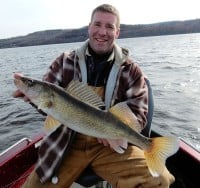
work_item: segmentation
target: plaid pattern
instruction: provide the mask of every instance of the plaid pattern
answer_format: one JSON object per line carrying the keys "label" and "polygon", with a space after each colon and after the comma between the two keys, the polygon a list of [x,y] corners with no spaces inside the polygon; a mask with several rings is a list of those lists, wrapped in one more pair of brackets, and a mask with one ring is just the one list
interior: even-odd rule
{"label": "plaid pattern", "polygon": [[[118,76],[118,80],[116,84],[113,99],[113,105],[119,102],[126,101],[128,105],[134,114],[141,126],[141,130],[145,126],[146,122],[146,116],[148,109],[148,91],[147,87],[145,83],[144,76],[141,71],[138,65],[132,62],[128,55],[127,51],[118,47],[118,56],[123,57],[119,66],[121,66],[120,73]],[[56,172],[59,167],[63,157],[67,152],[75,134],[75,132],[67,128],[67,126],[61,125],[53,132],[45,138],[40,147],[39,152],[39,157],[38,162],[36,167],[36,171],[42,183],[49,181],[52,176],[56,175]],[[77,62],[78,58],[75,53],[73,50],[70,54],[62,53],[51,65],[48,70],[46,74],[44,75],[43,80],[48,81],[52,83],[57,84],[65,88],[74,77],[75,76],[82,81],[80,68]],[[78,50],[81,50],[84,58],[87,51],[87,42]],[[112,60],[116,60],[116,56],[114,56]]]}
{"label": "plaid pattern", "polygon": [[50,179],[54,173],[55,174],[57,170],[58,169],[64,155],[69,147],[70,144],[75,134],[75,132],[63,125],[60,125],[57,129],[44,139],[39,150],[38,158],[39,156],[38,162],[36,166],[36,171],[39,177],[40,177],[40,181],[43,183]]}

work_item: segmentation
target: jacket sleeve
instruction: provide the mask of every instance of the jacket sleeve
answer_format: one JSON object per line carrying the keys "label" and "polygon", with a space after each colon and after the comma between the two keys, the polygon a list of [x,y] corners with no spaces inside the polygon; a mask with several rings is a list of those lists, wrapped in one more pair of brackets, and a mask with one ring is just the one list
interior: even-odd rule
{"label": "jacket sleeve", "polygon": [[[49,67],[45,75],[43,76],[43,80],[46,81],[56,84],[64,88],[65,88],[74,77],[74,50],[73,52],[67,53],[65,52],[60,55],[60,56],[55,59]],[[77,67],[76,68],[77,70]]]}
{"label": "jacket sleeve", "polygon": [[46,81],[59,85],[61,85],[62,80],[63,64],[64,53],[62,54],[54,60],[43,77],[43,80]]}
{"label": "jacket sleeve", "polygon": [[135,63],[126,63],[122,68],[121,74],[120,76],[118,89],[117,96],[117,102],[122,102],[126,101],[127,104],[130,108],[137,120],[141,127],[141,131],[146,125],[147,121],[148,103],[148,88],[145,81],[145,77],[142,72],[139,66]]}

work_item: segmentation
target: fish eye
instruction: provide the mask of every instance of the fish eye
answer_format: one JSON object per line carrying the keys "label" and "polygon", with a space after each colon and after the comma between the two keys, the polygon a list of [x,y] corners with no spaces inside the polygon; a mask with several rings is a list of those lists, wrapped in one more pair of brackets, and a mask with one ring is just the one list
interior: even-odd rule
{"label": "fish eye", "polygon": [[28,82],[27,83],[29,87],[33,86],[34,85],[34,81],[30,79],[26,81]]}

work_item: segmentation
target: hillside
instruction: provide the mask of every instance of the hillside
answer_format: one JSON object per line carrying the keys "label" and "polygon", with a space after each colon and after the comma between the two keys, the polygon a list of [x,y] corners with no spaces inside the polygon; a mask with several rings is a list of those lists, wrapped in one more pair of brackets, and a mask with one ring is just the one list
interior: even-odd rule
{"label": "hillside", "polygon": [[[15,38],[1,39],[0,42],[0,48],[9,48],[14,47],[31,46],[36,45],[53,44],[62,43],[75,42],[79,42],[84,41],[87,37],[87,27],[81,27],[83,28],[76,29],[54,30],[52,30],[40,31],[29,34],[25,36],[13,37]],[[151,36],[168,35],[177,34],[196,33],[200,33],[200,19],[194,19],[196,20],[177,21],[165,22],[150,24],[130,25],[126,25],[122,24],[121,27],[121,31],[119,39],[120,38],[129,38],[138,37]]]}

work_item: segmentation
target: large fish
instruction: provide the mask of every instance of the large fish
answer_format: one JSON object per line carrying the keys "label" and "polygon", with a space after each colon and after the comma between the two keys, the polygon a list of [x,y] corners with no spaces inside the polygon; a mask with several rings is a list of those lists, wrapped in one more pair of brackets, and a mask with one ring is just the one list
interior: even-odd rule
{"label": "large fish", "polygon": [[150,173],[156,177],[163,173],[166,159],[177,151],[179,147],[179,143],[177,137],[166,137],[148,138],[137,132],[138,123],[134,121],[133,114],[124,102],[118,104],[112,107],[107,111],[100,110],[100,107],[104,106],[104,104],[100,97],[97,96],[92,89],[78,81],[72,81],[69,85],[66,90],[54,84],[22,76],[22,75],[15,73],[14,76],[14,82],[17,88],[29,98],[33,104],[50,116],[57,120],[59,122],[78,132],[99,138],[116,139],[123,139],[137,146],[143,150]]}

